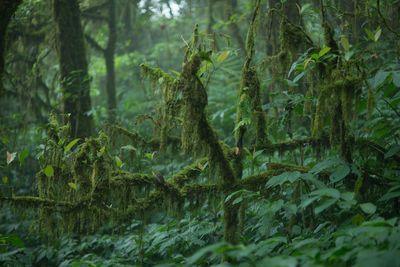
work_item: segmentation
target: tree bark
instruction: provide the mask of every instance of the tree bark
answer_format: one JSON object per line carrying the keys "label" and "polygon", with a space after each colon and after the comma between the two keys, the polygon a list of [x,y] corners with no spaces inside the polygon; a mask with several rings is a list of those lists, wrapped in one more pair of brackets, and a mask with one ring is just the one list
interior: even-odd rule
{"label": "tree bark", "polygon": [[[236,39],[238,46],[240,49],[241,54],[244,55],[246,54],[245,50],[245,41],[242,36],[238,25],[235,21],[231,21],[228,26],[231,32],[232,36]],[[237,0],[226,0],[225,3],[225,11],[224,9],[225,15],[225,20],[230,20],[232,17],[237,6]]]}
{"label": "tree bark", "polygon": [[108,118],[111,123],[115,121],[117,104],[116,97],[115,73],[114,58],[115,48],[117,37],[116,29],[115,8],[115,0],[109,0],[109,14],[108,19],[109,37],[107,46],[104,52],[104,54],[106,65],[107,76],[106,80],[107,80],[106,84],[107,98],[108,114]]}
{"label": "tree bark", "polygon": [[5,62],[4,53],[5,55],[6,33],[7,27],[10,21],[13,14],[14,14],[18,7],[21,2],[21,0],[0,0],[0,95],[2,94],[3,88],[3,84],[2,79],[5,68],[4,67]]}
{"label": "tree bark", "polygon": [[80,138],[90,136],[92,132],[93,124],[92,116],[86,113],[91,110],[90,87],[90,83],[88,75],[88,65],[86,57],[86,51],[83,32],[81,24],[79,5],[77,0],[53,0],[52,5],[53,16],[56,24],[56,35],[57,49],[59,60],[59,66],[61,85],[63,96],[63,113],[70,114],[71,132],[71,138]]}

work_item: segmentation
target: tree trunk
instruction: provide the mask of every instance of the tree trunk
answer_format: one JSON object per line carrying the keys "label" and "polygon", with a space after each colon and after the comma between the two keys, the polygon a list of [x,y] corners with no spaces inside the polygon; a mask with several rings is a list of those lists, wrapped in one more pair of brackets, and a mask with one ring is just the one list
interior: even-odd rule
{"label": "tree trunk", "polygon": [[1,96],[3,87],[2,78],[4,71],[4,67],[5,61],[4,57],[5,51],[5,45],[6,33],[7,27],[10,21],[12,16],[15,12],[16,11],[18,6],[21,2],[21,0],[0,0],[0,94]]}
{"label": "tree trunk", "polygon": [[56,24],[56,35],[57,49],[59,60],[59,66],[61,85],[63,96],[63,113],[70,114],[71,132],[71,137],[73,138],[90,136],[92,132],[93,118],[86,113],[91,110],[90,87],[90,83],[88,75],[88,65],[86,57],[86,52],[78,2],[77,0],[53,0],[52,5],[53,16]]}
{"label": "tree trunk", "polygon": [[[238,25],[235,21],[231,21],[228,26],[230,30],[232,35],[236,40],[239,48],[242,55],[245,55],[245,41],[242,36],[240,32],[240,29]],[[225,15],[225,20],[230,20],[232,17],[237,6],[237,0],[226,0],[225,3],[225,11],[224,9]]]}
{"label": "tree trunk", "polygon": [[105,61],[106,63],[107,79],[106,86],[107,96],[108,118],[111,123],[115,121],[117,104],[116,97],[115,74],[114,59],[114,55],[117,36],[116,30],[115,7],[115,0],[109,0],[109,15],[108,19],[109,37],[107,47],[104,52]]}

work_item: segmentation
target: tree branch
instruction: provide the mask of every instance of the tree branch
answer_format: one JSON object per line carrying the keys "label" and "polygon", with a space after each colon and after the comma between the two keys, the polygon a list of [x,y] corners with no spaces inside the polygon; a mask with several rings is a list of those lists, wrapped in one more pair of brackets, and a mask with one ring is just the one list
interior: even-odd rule
{"label": "tree branch", "polygon": [[90,35],[86,34],[85,33],[85,37],[88,43],[96,50],[104,54],[106,50],[97,43]]}

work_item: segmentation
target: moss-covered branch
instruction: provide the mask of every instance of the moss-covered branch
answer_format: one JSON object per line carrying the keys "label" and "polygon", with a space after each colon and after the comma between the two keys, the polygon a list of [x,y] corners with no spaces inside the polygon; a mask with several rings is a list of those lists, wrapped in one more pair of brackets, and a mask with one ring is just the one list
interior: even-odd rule
{"label": "moss-covered branch", "polygon": [[274,144],[269,144],[262,146],[257,147],[256,149],[259,150],[263,150],[267,153],[271,153],[278,152],[281,154],[284,152],[288,151],[292,151],[301,147],[310,146],[314,148],[318,148],[329,147],[329,138],[327,137],[316,138],[314,137],[310,137],[306,138],[298,139],[294,139],[287,141],[283,142]]}
{"label": "moss-covered branch", "polygon": [[39,197],[25,196],[16,196],[12,197],[0,197],[0,201],[3,202],[7,202],[15,206],[26,208],[52,207],[71,208],[75,208],[80,203],[75,203],[64,201],[57,201],[49,199],[44,199]]}

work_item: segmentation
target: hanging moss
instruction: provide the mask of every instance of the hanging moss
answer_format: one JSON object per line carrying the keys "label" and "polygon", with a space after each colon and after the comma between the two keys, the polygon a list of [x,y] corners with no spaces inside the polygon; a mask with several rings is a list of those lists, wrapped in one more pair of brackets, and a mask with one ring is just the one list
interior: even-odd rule
{"label": "hanging moss", "polygon": [[113,135],[116,133],[118,133],[120,135],[128,137],[129,139],[130,144],[135,147],[144,147],[146,143],[145,139],[137,132],[135,131],[130,131],[122,127],[115,125],[108,125],[108,128],[111,128],[112,131],[115,132]]}
{"label": "hanging moss", "polygon": [[111,173],[111,177],[112,177],[110,182],[113,187],[124,188],[128,188],[132,186],[144,187],[146,185],[151,185],[156,183],[156,179],[153,175],[134,173],[127,172],[121,171],[114,171]]}
{"label": "hanging moss", "polygon": [[162,95],[162,104],[159,109],[160,139],[160,150],[165,151],[168,144],[168,136],[169,132],[174,124],[174,118],[178,115],[181,108],[181,101],[178,97],[178,92],[180,87],[179,80],[157,68],[150,67],[146,64],[141,64],[142,73],[147,77],[148,77],[153,85],[154,86],[158,84],[161,85],[163,94]]}
{"label": "hanging moss", "polygon": [[165,87],[171,87],[175,81],[175,79],[173,76],[166,73],[160,69],[158,68],[153,68],[151,67],[147,64],[144,63],[140,65],[142,71],[142,75],[147,78],[149,78],[153,85],[160,84],[164,86]]}
{"label": "hanging moss", "polygon": [[239,104],[237,109],[235,135],[236,145],[238,152],[233,157],[233,165],[234,175],[239,179],[242,177],[244,152],[244,143],[245,133],[248,132],[253,137],[251,141],[257,149],[260,147],[270,143],[266,135],[267,128],[265,115],[262,109],[261,100],[261,87],[256,68],[253,65],[255,50],[256,22],[260,7],[260,1],[255,2],[255,8],[251,19],[246,41],[246,56],[241,75],[241,81],[239,91]]}

